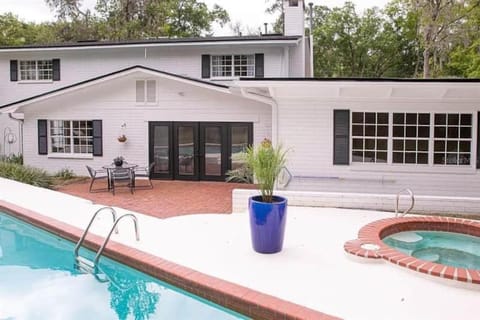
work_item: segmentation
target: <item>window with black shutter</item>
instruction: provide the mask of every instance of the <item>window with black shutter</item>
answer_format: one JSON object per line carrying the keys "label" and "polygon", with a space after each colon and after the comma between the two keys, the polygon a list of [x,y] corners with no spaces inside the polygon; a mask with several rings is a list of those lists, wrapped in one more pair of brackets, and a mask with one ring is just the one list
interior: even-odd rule
{"label": "window with black shutter", "polygon": [[350,131],[349,133],[350,121],[350,110],[334,110],[334,152],[333,163],[337,165],[349,165],[349,139]]}

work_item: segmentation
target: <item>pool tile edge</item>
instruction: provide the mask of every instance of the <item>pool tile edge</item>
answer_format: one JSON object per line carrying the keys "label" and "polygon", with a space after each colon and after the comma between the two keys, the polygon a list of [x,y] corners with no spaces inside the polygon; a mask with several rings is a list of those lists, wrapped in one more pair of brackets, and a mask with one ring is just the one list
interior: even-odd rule
{"label": "pool tile edge", "polygon": [[[126,246],[112,240],[105,249],[104,255],[175,286],[254,319],[264,320],[279,319],[292,320],[302,319],[335,320],[339,318],[266,294],[205,274],[158,257],[146,252]],[[77,242],[83,231],[76,227],[11,203],[0,200],[0,210],[17,218],[73,242]],[[83,245],[92,250],[98,250],[105,238],[90,233]]]}

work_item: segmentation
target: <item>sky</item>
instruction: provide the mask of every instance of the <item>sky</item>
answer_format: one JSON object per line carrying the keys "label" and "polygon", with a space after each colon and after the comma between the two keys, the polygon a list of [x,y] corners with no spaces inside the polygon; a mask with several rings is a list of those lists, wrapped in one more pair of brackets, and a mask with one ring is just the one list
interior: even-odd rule
{"label": "sky", "polygon": [[[235,23],[238,22],[245,28],[252,30],[258,30],[258,28],[263,28],[263,22],[271,23],[275,20],[274,16],[266,14],[265,10],[268,6],[265,0],[198,0],[205,2],[211,9],[216,2],[230,13],[231,22]],[[46,4],[44,0],[0,0],[0,13],[11,12],[25,21],[31,21],[38,22],[54,20],[54,14]],[[360,11],[373,6],[383,7],[389,0],[352,0]],[[325,5],[330,7],[339,6],[343,6],[345,0],[306,0],[307,3],[312,2],[316,5]],[[231,34],[231,30],[227,25],[223,29],[218,26],[214,26],[214,34],[218,36]],[[83,7],[93,8],[97,0],[83,0]]]}

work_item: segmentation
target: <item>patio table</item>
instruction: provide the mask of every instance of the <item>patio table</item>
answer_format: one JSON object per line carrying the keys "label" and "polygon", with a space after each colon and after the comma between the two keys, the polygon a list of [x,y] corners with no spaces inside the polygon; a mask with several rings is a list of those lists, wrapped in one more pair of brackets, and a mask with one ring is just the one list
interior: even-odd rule
{"label": "patio table", "polygon": [[112,186],[112,175],[115,169],[126,169],[130,171],[130,185],[131,183],[133,190],[135,187],[135,173],[134,169],[139,166],[136,164],[130,163],[126,163],[124,162],[121,166],[117,166],[113,163],[108,165],[102,166],[102,168],[107,170],[108,182],[108,189],[111,190]]}

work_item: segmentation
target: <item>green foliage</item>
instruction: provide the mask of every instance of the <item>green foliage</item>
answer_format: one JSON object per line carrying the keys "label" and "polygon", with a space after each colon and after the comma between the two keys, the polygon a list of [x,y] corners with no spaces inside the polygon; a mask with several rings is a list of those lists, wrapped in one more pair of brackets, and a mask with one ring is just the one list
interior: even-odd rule
{"label": "green foliage", "polygon": [[[277,180],[282,169],[285,165],[287,152],[280,146],[274,147],[268,139],[264,139],[264,141],[259,145],[255,147],[251,146],[247,148],[245,155],[245,163],[247,167],[253,174],[262,196],[262,201],[271,203],[273,200],[273,191]],[[234,172],[230,172],[230,179],[234,179]],[[235,178],[241,179],[244,177],[240,176]]]}
{"label": "green foliage", "polygon": [[35,186],[46,188],[52,188],[52,181],[50,176],[43,170],[27,166],[25,166],[15,163],[0,161],[0,177],[18,181]]}
{"label": "green foliage", "polygon": [[73,170],[66,168],[64,168],[55,173],[54,177],[57,178],[61,179],[66,180],[72,179],[76,177],[75,172],[74,174]]}
{"label": "green foliage", "polygon": [[22,165],[23,165],[23,155],[17,155],[13,154],[9,156],[4,156],[0,157],[0,161],[17,164]]}
{"label": "green foliage", "polygon": [[232,155],[232,163],[241,163],[242,165],[235,169],[227,171],[226,174],[228,177],[226,182],[236,182],[252,184],[254,182],[254,178],[252,170],[245,161],[246,153],[242,152],[243,153],[237,153],[234,155]]}
{"label": "green foliage", "polygon": [[56,11],[58,20],[55,26],[58,37],[64,41],[70,41],[91,39],[110,40],[117,40],[140,39],[162,37],[196,37],[211,32],[211,25],[216,22],[222,25],[229,21],[228,13],[216,4],[211,11],[205,3],[194,0],[151,0],[147,1],[129,0],[97,0],[94,13],[87,10],[81,10],[81,0],[44,0]]}

